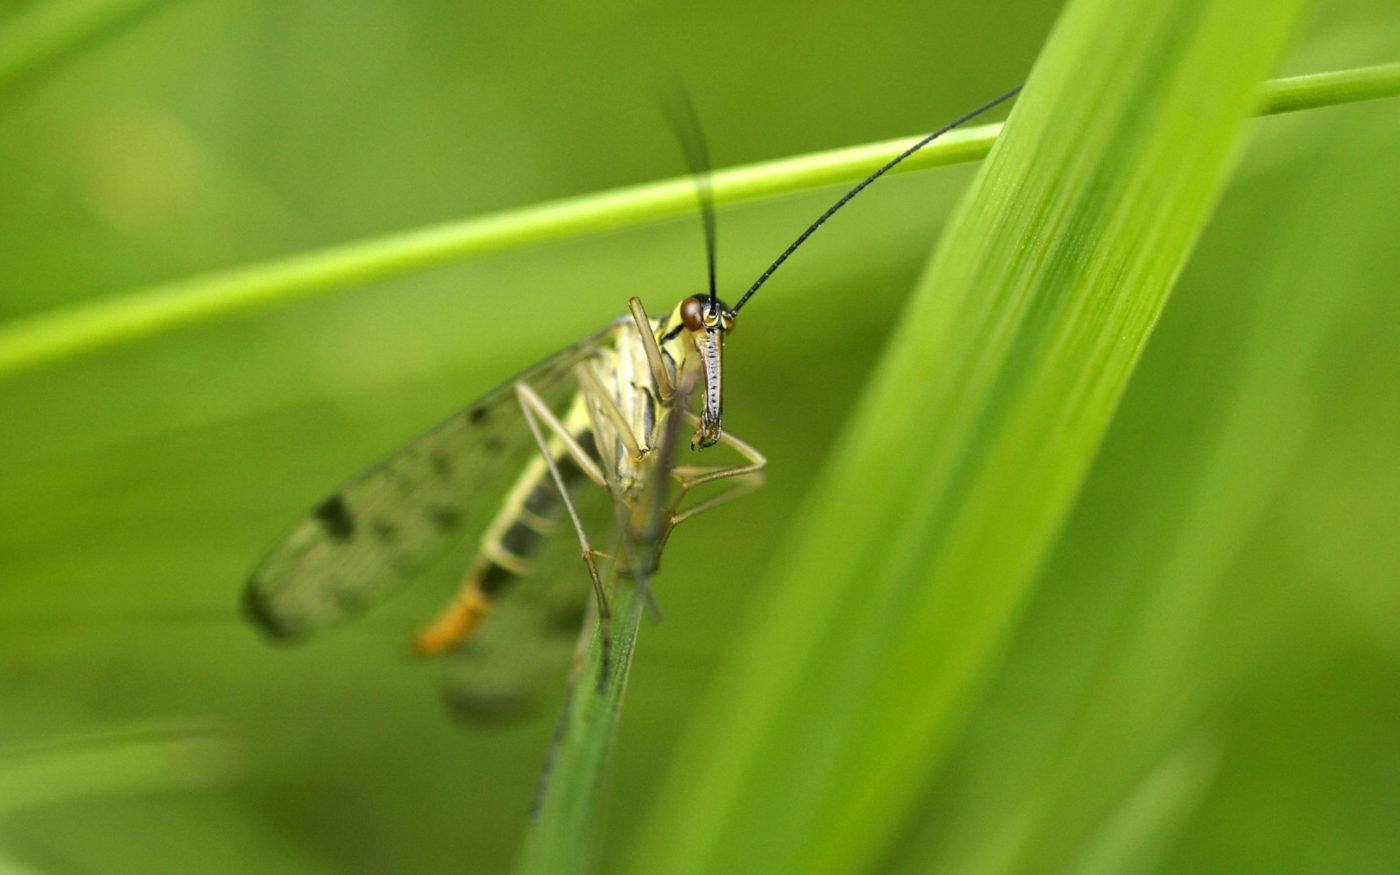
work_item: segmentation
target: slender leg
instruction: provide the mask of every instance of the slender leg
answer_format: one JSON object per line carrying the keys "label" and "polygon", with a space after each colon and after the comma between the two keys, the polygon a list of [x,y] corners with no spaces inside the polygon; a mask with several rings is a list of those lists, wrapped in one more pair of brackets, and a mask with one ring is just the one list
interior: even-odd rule
{"label": "slender leg", "polygon": [[552,471],[554,470],[553,455],[542,439],[531,411],[541,419],[552,434],[559,439],[571,457],[584,473],[598,485],[607,488],[607,481],[600,466],[582,447],[535,391],[525,383],[515,383],[515,389],[518,400],[540,444],[540,449]]}
{"label": "slender leg", "polygon": [[751,472],[731,474],[734,482],[724,491],[719,494],[698,503],[682,512],[672,514],[671,525],[673,527],[690,518],[743,495],[754,490],[762,483],[762,479]]}
{"label": "slender leg", "polygon": [[586,563],[596,598],[602,655],[598,686],[599,693],[605,689],[610,668],[610,653],[611,645],[610,622],[611,616],[604,587],[597,568],[595,557],[603,555],[593,548],[536,418],[537,413],[546,423],[555,437],[559,438],[577,464],[588,473],[590,467],[598,476],[588,475],[601,485],[607,485],[598,466],[583,450],[533,390],[523,383],[516,383],[515,390],[528,425],[546,462],[579,539],[583,559]]}
{"label": "slender leg", "polygon": [[[676,496],[669,506],[670,520],[653,553],[653,567],[657,566],[663,549],[675,527],[685,520],[755,489],[762,481],[762,470],[766,465],[766,457],[753,446],[725,431],[718,442],[728,445],[747,460],[748,464],[727,466],[678,466],[670,472],[680,485]],[[681,503],[695,486],[721,480],[734,481],[724,491],[683,511],[679,510]],[[686,418],[697,422],[699,417],[689,411],[685,411]]]}
{"label": "slender leg", "polygon": [[660,349],[652,330],[651,322],[639,298],[633,296],[629,301],[629,306],[634,322],[639,333],[657,391],[662,401],[668,401],[676,395],[677,388],[669,371],[665,366]]}
{"label": "slender leg", "polygon": [[650,448],[642,447],[628,422],[621,412],[612,396],[599,381],[596,374],[585,366],[580,366],[577,370],[577,377],[581,386],[587,389],[597,401],[602,413],[614,427],[625,448],[632,458],[639,461],[650,452]]}
{"label": "slender leg", "polygon": [[[676,466],[671,473],[681,484],[683,493],[704,483],[759,473],[766,465],[767,459],[763,454],[750,444],[726,432],[721,434],[719,443],[728,445],[747,460],[749,464],[733,466]],[[699,417],[687,409],[683,414],[690,422],[699,423]]]}

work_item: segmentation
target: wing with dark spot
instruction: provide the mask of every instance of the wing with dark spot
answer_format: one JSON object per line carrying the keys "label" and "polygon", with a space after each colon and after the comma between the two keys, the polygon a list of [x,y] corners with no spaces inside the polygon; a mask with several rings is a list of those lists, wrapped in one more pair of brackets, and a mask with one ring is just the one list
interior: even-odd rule
{"label": "wing with dark spot", "polygon": [[353,537],[355,530],[355,519],[349,511],[341,494],[337,493],[326,500],[312,513],[327,535],[334,540],[348,540]]}
{"label": "wing with dark spot", "polygon": [[424,434],[322,502],[277,545],[252,574],[245,593],[246,612],[252,620],[277,638],[298,638],[344,618],[415,575],[448,552],[460,553],[464,570],[476,550],[479,534],[497,510],[495,505],[536,447],[517,405],[513,384],[526,381],[554,409],[558,410],[576,389],[572,366],[593,353],[617,323],[528,370]]}

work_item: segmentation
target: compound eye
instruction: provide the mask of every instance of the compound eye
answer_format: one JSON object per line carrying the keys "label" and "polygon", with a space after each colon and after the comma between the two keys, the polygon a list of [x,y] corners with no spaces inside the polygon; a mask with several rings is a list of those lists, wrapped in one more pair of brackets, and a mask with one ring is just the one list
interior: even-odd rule
{"label": "compound eye", "polygon": [[705,328],[704,319],[704,305],[698,297],[689,297],[683,301],[680,307],[680,313],[683,324],[689,331],[698,332]]}

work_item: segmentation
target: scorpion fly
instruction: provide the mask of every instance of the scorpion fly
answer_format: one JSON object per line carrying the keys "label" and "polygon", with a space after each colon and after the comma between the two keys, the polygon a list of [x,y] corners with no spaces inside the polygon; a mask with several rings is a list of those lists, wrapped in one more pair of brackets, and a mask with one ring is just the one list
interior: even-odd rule
{"label": "scorpion fly", "polygon": [[[619,574],[646,580],[673,528],[685,520],[758,485],[766,457],[722,428],[723,350],[741,308],[810,235],[865,187],[928,143],[1016,95],[1019,87],[920,140],[854,187],[811,224],[730,308],[716,293],[713,209],[707,158],[688,100],[676,123],[694,177],[705,232],[709,292],[687,297],[663,316],[650,317],[637,297],[629,299],[629,313],[589,337],[535,365],[403,447],[316,506],[261,562],[246,585],[245,607],[252,620],[274,638],[296,640],[342,620],[401,584],[442,566],[460,582],[455,593],[413,639],[418,653],[448,657],[448,700],[467,718],[507,716],[574,658],[596,619],[602,650],[600,689],[609,669],[608,595]],[[674,465],[674,439],[683,420],[693,424],[692,451],[726,444],[737,458],[727,465]],[[722,491],[684,507],[693,488],[719,482]],[[643,501],[667,482],[675,483],[663,501]],[[597,537],[613,552],[598,550]]]}

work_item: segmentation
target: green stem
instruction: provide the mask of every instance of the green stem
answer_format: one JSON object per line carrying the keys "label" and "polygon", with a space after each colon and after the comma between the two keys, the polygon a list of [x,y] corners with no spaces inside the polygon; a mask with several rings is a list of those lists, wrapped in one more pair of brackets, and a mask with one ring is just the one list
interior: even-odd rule
{"label": "green stem", "polygon": [[[432,267],[457,260],[669,218],[695,210],[693,183],[681,178],[628,187],[345,244],[243,267],[155,285],[96,301],[20,318],[0,327],[0,376],[226,315],[254,311],[377,279]],[[862,178],[909,144],[908,137],[728,169],[715,173],[713,190],[716,204],[738,203]],[[1266,82],[1259,111],[1262,115],[1400,94],[1400,63]],[[900,171],[978,160],[986,155],[1001,130],[999,123],[955,131],[904,162]]]}
{"label": "green stem", "polygon": [[594,681],[599,676],[601,650],[596,628],[565,710],[545,774],[536,822],[528,834],[517,869],[517,873],[558,873],[588,871],[593,850],[592,839],[611,744],[620,711],[645,600],[640,597],[643,584],[629,580],[614,589],[610,599],[612,641],[609,672],[605,687],[600,692]]}
{"label": "green stem", "polygon": [[1400,62],[1391,63],[1355,69],[1304,75],[1268,81],[1264,85],[1258,111],[1261,116],[1400,95]]}

